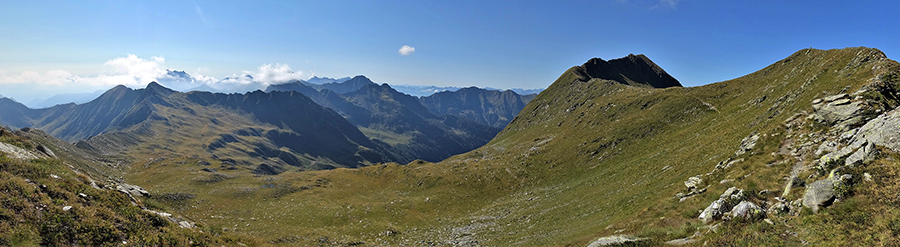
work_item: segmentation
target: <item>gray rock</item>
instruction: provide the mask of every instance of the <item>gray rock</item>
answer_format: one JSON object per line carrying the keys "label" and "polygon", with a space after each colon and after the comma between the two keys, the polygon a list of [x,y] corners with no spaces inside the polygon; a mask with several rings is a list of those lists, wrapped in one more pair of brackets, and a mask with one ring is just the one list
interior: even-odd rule
{"label": "gray rock", "polygon": [[813,109],[816,115],[820,116],[822,118],[815,120],[831,125],[838,124],[838,127],[846,129],[850,126],[857,125],[865,121],[862,117],[866,111],[866,110],[872,108],[864,101],[859,100],[855,101],[850,100],[849,95],[843,94],[830,96],[823,99],[821,102],[813,104]]}
{"label": "gray rock", "polygon": [[723,170],[728,168],[737,163],[740,162],[744,161],[744,159],[742,158],[740,159],[732,160],[728,160],[722,161],[717,164],[715,169]]}
{"label": "gray rock", "polygon": [[838,143],[834,141],[824,141],[819,147],[815,153],[818,156],[825,154],[834,152],[838,150]]}
{"label": "gray rock", "polygon": [[706,224],[710,223],[715,220],[721,219],[724,214],[732,210],[735,205],[746,198],[744,191],[735,187],[731,187],[722,194],[718,200],[712,202],[708,207],[703,210],[698,218],[702,220]]}
{"label": "gray rock", "polygon": [[874,144],[875,143],[869,142],[865,142],[868,144],[856,150],[856,151],[845,159],[844,165],[849,166],[869,162],[873,161],[875,158],[877,153],[877,149]]}
{"label": "gray rock", "polygon": [[736,205],[728,214],[735,219],[754,220],[763,218],[767,212],[764,209],[751,202],[747,201],[742,201]]}
{"label": "gray rock", "polygon": [[789,205],[784,203],[785,202],[777,202],[772,207],[771,206],[769,211],[774,214],[777,215],[782,215],[790,213],[791,210]]}
{"label": "gray rock", "polygon": [[744,138],[741,142],[739,149],[735,152],[735,155],[740,155],[748,151],[752,150],[755,146],[760,137],[759,136],[758,134],[754,134]]}
{"label": "gray rock", "polygon": [[850,97],[849,95],[844,93],[845,94],[839,94],[830,96],[823,98],[823,101],[826,102],[831,102],[836,101],[840,99],[849,99]]}
{"label": "gray rock", "polygon": [[853,139],[853,143],[861,142],[864,140],[880,146],[886,147],[896,152],[900,152],[900,110],[894,110],[879,116],[860,127],[858,132]]}
{"label": "gray rock", "polygon": [[743,190],[735,187],[731,187],[722,194],[719,199],[725,201],[729,207],[733,206],[739,202],[745,199],[746,199],[746,195],[745,195]]}
{"label": "gray rock", "polygon": [[616,235],[612,236],[602,237],[588,245],[588,247],[613,246],[638,246],[645,245],[649,244],[649,238],[636,238],[631,236],[625,235]]}
{"label": "gray rock", "polygon": [[38,144],[36,147],[37,150],[46,155],[52,158],[57,158],[57,157],[54,152],[45,146],[41,144]]}
{"label": "gray rock", "polygon": [[843,159],[854,152],[853,144],[852,146],[845,147],[835,152],[824,155],[815,161],[817,170],[818,169],[821,171],[826,171],[830,170],[836,166],[843,165],[843,163],[840,163],[840,160]]}
{"label": "gray rock", "polygon": [[702,178],[699,177],[701,176],[693,176],[695,177],[690,177],[686,182],[685,180],[684,185],[689,189],[687,190],[692,190],[699,187],[702,183],[703,182]]}
{"label": "gray rock", "polygon": [[708,224],[716,220],[721,218],[727,210],[724,205],[724,200],[715,200],[706,208],[702,211],[698,218],[706,224]]}
{"label": "gray rock", "polygon": [[217,172],[217,169],[211,168],[202,168],[204,169],[200,169],[203,171],[213,173]]}
{"label": "gray rock", "polygon": [[685,245],[692,244],[698,241],[697,238],[699,238],[703,235],[698,231],[697,231],[691,236],[686,238],[676,239],[665,242],[665,244],[670,245]]}
{"label": "gray rock", "polygon": [[150,197],[151,195],[149,192],[138,186],[122,183],[116,186],[116,190],[120,191],[121,192],[135,196],[137,196]]}
{"label": "gray rock", "polygon": [[829,206],[833,203],[835,198],[834,193],[834,187],[839,183],[840,179],[835,179],[833,176],[828,178],[814,182],[808,185],[802,199],[802,204],[807,207],[811,208],[816,213],[820,207],[825,207]]}

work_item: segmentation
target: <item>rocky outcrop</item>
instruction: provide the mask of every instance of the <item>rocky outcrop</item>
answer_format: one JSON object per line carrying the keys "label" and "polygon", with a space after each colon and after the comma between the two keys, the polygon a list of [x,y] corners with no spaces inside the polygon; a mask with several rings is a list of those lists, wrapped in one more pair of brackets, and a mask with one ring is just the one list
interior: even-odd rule
{"label": "rocky outcrop", "polygon": [[744,138],[741,142],[739,149],[735,152],[735,156],[740,155],[745,153],[753,149],[755,146],[760,137],[758,134],[754,134]]}
{"label": "rocky outcrop", "polygon": [[870,142],[876,145],[886,147],[894,151],[900,152],[900,108],[881,115],[871,120],[858,129],[851,142],[855,145],[860,144],[864,141]]}
{"label": "rocky outcrop", "polygon": [[703,222],[707,224],[722,218],[727,213],[731,211],[740,202],[747,198],[743,190],[735,187],[731,187],[720,196],[718,200],[714,201],[705,209],[701,213],[699,217]]}
{"label": "rocky outcrop", "polygon": [[608,236],[600,238],[588,245],[588,247],[613,246],[650,246],[649,238],[636,238],[631,236],[625,235],[615,235],[613,236]]}
{"label": "rocky outcrop", "polygon": [[9,144],[0,141],[0,153],[5,153],[10,155],[15,158],[24,160],[28,160],[37,159],[38,156],[29,151],[19,147]]}
{"label": "rocky outcrop", "polygon": [[129,195],[132,196],[137,196],[150,197],[151,195],[150,193],[141,187],[134,185],[123,183],[119,183],[121,184],[116,185],[116,190]]}
{"label": "rocky outcrop", "polygon": [[701,187],[703,184],[703,180],[700,175],[688,178],[683,184],[687,187],[688,193],[679,193],[674,197],[682,202],[689,197],[706,192],[707,188],[703,187],[702,189]]}
{"label": "rocky outcrop", "polygon": [[831,125],[835,125],[840,128],[845,128],[853,126],[857,126],[866,120],[864,115],[870,111],[874,111],[873,107],[860,98],[852,99],[850,95],[846,94],[838,94],[813,101],[813,109],[816,114],[810,115],[812,119]]}

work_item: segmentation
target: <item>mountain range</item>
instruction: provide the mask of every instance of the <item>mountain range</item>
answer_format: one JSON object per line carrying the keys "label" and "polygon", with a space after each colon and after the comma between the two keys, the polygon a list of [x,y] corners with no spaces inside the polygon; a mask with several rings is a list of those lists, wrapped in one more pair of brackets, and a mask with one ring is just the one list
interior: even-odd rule
{"label": "mountain range", "polygon": [[[453,155],[473,149],[484,144],[505,126],[504,122],[488,122],[484,119],[511,119],[524,105],[520,97],[511,91],[507,92],[509,98],[495,100],[496,105],[483,105],[479,104],[461,105],[462,101],[457,100],[454,111],[443,110],[439,105],[429,109],[424,103],[429,101],[398,92],[386,84],[378,85],[362,75],[343,82],[313,85],[299,81],[291,83],[269,86],[265,91],[293,91],[306,95],[319,104],[334,109],[373,138],[391,146],[398,151],[400,157],[410,157],[430,161],[438,161]],[[479,100],[476,92],[483,94],[500,93],[495,91],[473,88],[470,99]],[[480,115],[475,117],[474,110]],[[443,107],[452,107],[450,103]],[[454,92],[447,95],[458,95]],[[404,163],[413,160],[408,158]]]}
{"label": "mountain range", "polygon": [[15,112],[16,115],[2,116],[2,124],[16,128],[31,127],[42,129],[54,136],[98,153],[136,157],[158,153],[193,155],[201,154],[215,159],[236,160],[230,162],[252,167],[263,164],[279,167],[292,166],[301,169],[323,169],[337,167],[354,167],[370,163],[396,160],[335,112],[320,106],[301,94],[276,92],[264,93],[260,91],[244,94],[226,94],[202,92],[181,93],[164,87],[154,81],[144,89],[135,90],[122,86],[117,86],[90,102],[81,105],[69,104],[40,109],[30,109],[10,100],[1,101],[4,112]]}
{"label": "mountain range", "polygon": [[[298,81],[246,94],[180,93],[152,82],[144,89],[117,88],[92,101],[94,112],[73,104],[33,110],[11,100],[0,100],[0,120],[5,125],[44,125],[43,129],[57,133],[100,133],[73,145],[29,127],[18,131],[0,131],[0,175],[5,179],[0,215],[13,221],[0,221],[0,242],[91,245],[127,241],[150,245],[162,243],[349,246],[368,245],[395,246],[439,245],[460,246],[645,246],[673,245],[752,246],[760,245],[877,246],[900,242],[897,231],[900,161],[900,65],[875,48],[858,47],[832,50],[803,49],[747,76],[697,87],[684,87],[643,54],[608,60],[595,58],[567,70],[545,90],[529,101],[496,136],[473,150],[432,163],[418,159],[404,164],[374,160],[391,160],[410,152],[457,145],[458,137],[479,132],[466,127],[493,128],[466,117],[500,116],[504,106],[522,103],[510,92],[468,90],[427,100],[400,93],[387,84],[363,83],[334,86],[359,88],[342,94]],[[172,230],[168,220],[187,227],[187,231]],[[113,221],[121,223],[103,228],[86,228]],[[445,138],[442,144],[416,137]],[[80,228],[79,234],[54,234]],[[88,134],[69,134],[72,141]],[[431,107],[449,112],[439,116]],[[122,188],[119,195],[107,188]]]}
{"label": "mountain range", "polygon": [[[262,165],[276,167],[279,172],[294,169],[329,169],[337,167],[355,167],[383,162],[409,162],[416,159],[436,161],[474,149],[486,143],[495,135],[524,104],[520,97],[509,91],[511,105],[504,105],[502,100],[492,99],[497,105],[476,105],[478,118],[465,106],[434,112],[421,104],[420,99],[396,91],[386,84],[378,85],[362,75],[337,83],[311,84],[299,81],[287,84],[270,86],[267,92],[258,91],[241,94],[226,94],[195,91],[183,93],[153,82],[143,89],[136,90],[123,86],[114,87],[91,101],[81,104],[70,103],[34,110],[9,99],[0,99],[0,124],[16,128],[30,127],[42,129],[56,137],[101,154],[140,157],[164,153],[187,155],[204,154],[213,159],[225,160],[251,168]],[[292,90],[275,90],[288,86],[296,87]],[[172,74],[184,76],[184,72],[176,71]],[[491,92],[473,88],[468,91]]]}

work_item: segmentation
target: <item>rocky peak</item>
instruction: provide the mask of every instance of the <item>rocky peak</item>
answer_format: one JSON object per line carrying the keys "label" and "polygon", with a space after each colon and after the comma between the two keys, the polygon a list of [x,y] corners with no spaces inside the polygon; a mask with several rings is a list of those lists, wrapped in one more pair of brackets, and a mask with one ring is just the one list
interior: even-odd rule
{"label": "rocky peak", "polygon": [[177,92],[173,90],[165,87],[158,83],[154,81],[150,83],[149,83],[145,89],[145,90],[158,93],[162,95],[167,96],[171,94]]}
{"label": "rocky peak", "polygon": [[631,54],[625,57],[606,61],[600,58],[593,58],[581,66],[576,68],[576,73],[585,81],[596,78],[615,81],[627,85],[659,88],[674,87],[681,87],[680,83],[648,58],[642,54],[635,55]]}

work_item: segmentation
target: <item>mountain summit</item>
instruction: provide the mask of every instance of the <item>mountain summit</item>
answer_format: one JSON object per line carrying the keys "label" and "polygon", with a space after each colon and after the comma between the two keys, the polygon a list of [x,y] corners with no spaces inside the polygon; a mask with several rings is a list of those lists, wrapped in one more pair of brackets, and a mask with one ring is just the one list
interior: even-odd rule
{"label": "mountain summit", "polygon": [[615,81],[626,85],[658,88],[677,87],[683,86],[679,82],[648,58],[642,54],[636,55],[630,54],[626,57],[606,61],[599,58],[592,58],[583,65],[572,68],[574,73],[583,81],[587,81],[594,78]]}

